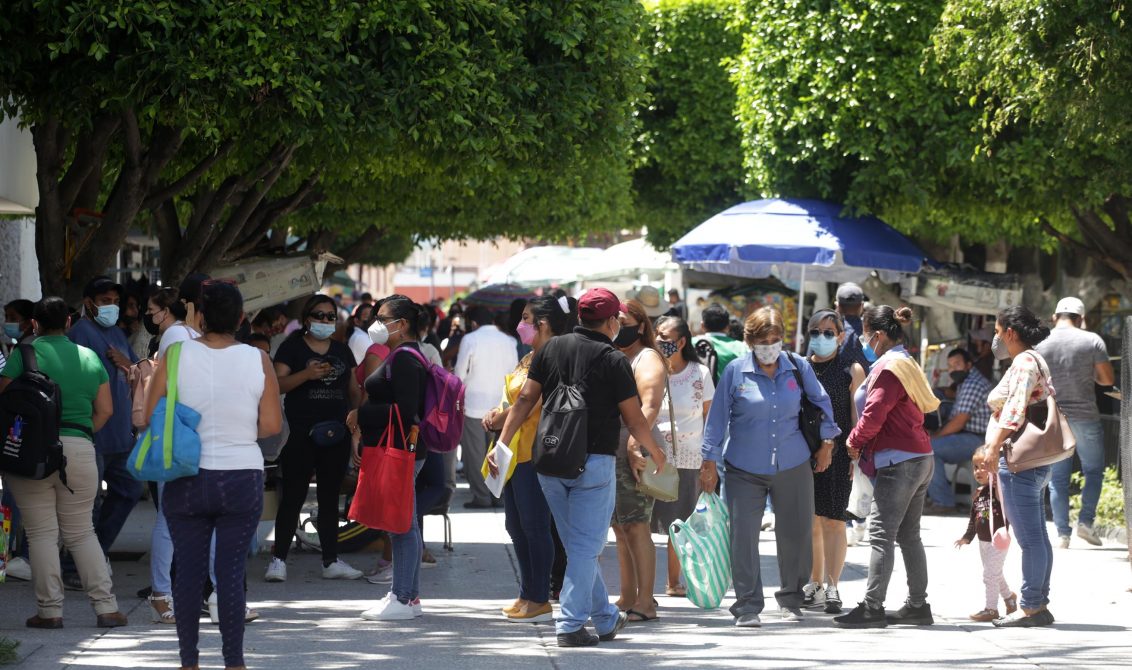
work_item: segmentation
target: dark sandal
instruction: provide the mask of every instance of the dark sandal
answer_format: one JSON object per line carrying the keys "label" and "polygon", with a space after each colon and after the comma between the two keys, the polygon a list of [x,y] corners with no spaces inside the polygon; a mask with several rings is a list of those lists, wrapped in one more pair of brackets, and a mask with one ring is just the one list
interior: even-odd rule
{"label": "dark sandal", "polygon": [[642,622],[653,622],[659,620],[659,616],[654,616],[650,617],[638,611],[631,609],[625,611],[629,622],[637,623]]}

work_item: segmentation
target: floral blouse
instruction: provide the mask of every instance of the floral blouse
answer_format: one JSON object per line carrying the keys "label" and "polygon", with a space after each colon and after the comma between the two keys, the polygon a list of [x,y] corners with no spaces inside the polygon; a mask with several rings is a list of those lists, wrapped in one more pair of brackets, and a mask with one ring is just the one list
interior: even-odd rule
{"label": "floral blouse", "polygon": [[1050,372],[1047,364],[1039,354],[1031,349],[1017,356],[999,383],[989,394],[987,402],[993,414],[988,426],[988,434],[999,428],[1014,430],[1021,428],[1025,422],[1027,406],[1042,401],[1055,392],[1050,383]]}

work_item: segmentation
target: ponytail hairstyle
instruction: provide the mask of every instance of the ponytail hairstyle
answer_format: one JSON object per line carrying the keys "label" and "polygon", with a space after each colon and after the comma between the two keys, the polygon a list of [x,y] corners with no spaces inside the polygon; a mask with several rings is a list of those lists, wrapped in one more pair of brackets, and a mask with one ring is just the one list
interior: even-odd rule
{"label": "ponytail hairstyle", "polygon": [[426,318],[417,304],[407,297],[398,295],[387,298],[382,302],[381,307],[386,308],[395,319],[405,320],[407,328],[403,334],[403,339],[415,342],[419,341],[419,333],[421,324]]}
{"label": "ponytail hairstyle", "polygon": [[1016,305],[1002,310],[997,316],[997,320],[1004,330],[1009,329],[1014,331],[1022,342],[1031,347],[1035,346],[1046,339],[1050,334],[1050,329],[1037,318],[1032,311],[1021,305]]}
{"label": "ponytail hairstyle", "polygon": [[163,287],[151,293],[149,300],[160,309],[166,310],[178,321],[183,321],[187,316],[187,311],[185,303],[181,301],[178,289],[171,287]]}
{"label": "ponytail hairstyle", "polygon": [[906,339],[905,327],[911,323],[913,314],[911,309],[905,306],[895,309],[886,305],[879,305],[867,308],[862,315],[863,324],[871,331],[884,333],[892,342],[901,343]]}
{"label": "ponytail hairstyle", "polygon": [[685,344],[680,352],[685,361],[689,363],[700,363],[701,361],[695,347],[690,329],[686,321],[680,317],[674,316],[663,316],[656,322],[656,330],[659,332],[662,328],[669,327],[673,328],[679,338],[685,339]]}
{"label": "ponytail hairstyle", "polygon": [[570,333],[578,323],[577,300],[571,297],[556,297],[552,295],[544,295],[530,299],[527,304],[536,325],[541,322],[546,322],[554,336]]}

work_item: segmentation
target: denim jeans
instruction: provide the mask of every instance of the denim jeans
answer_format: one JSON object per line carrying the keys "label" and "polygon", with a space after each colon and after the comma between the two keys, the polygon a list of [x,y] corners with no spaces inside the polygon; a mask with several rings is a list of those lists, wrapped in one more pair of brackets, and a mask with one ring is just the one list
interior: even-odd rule
{"label": "denim jeans", "polygon": [[104,554],[108,554],[113,544],[143,492],[144,485],[130,474],[126,467],[130,451],[109,454],[97,453],[97,462],[100,481],[106,482],[107,490],[103,497],[96,496],[93,511],[95,530]]}
{"label": "denim jeans", "polygon": [[550,529],[550,512],[532,462],[524,462],[517,465],[511,478],[504,487],[505,525],[513,543],[520,574],[520,598],[535,603],[545,603],[549,601],[550,578],[555,551]]}
{"label": "denim jeans", "polygon": [[611,603],[598,564],[598,558],[605,547],[616,496],[615,477],[615,456],[592,454],[587,457],[584,473],[574,479],[565,479],[539,474],[538,479],[569,558],[560,597],[560,611],[556,621],[556,633],[565,634],[582,629],[587,621],[592,619],[599,635],[609,633],[617,624],[618,608]]}
{"label": "denim jeans", "polygon": [[[1077,421],[1069,420],[1069,425],[1077,441],[1076,453],[1080,460],[1085,480],[1081,496],[1081,506],[1078,523],[1091,526],[1095,518],[1097,505],[1101,494],[1104,470],[1103,424],[1100,420],[1088,421]],[[1070,477],[1074,469],[1074,458],[1063,460],[1052,465],[1052,478],[1050,482],[1050,500],[1055,524],[1059,536],[1067,536],[1071,534],[1069,518],[1069,499]]]}
{"label": "denim jeans", "polygon": [[173,545],[163,507],[160,502],[165,486],[164,482],[157,483],[159,505],[151,536],[150,565],[152,590],[156,593],[171,594],[172,590],[171,572],[173,557]]}
{"label": "denim jeans", "polygon": [[952,435],[933,438],[931,442],[935,461],[934,470],[928,493],[929,499],[938,505],[946,507],[954,507],[956,503],[952,486],[949,482],[944,468],[944,464],[958,464],[968,462],[974,453],[985,441],[983,436],[969,432],[963,431]]}
{"label": "denim jeans", "polygon": [[1006,516],[1021,552],[1023,580],[1021,590],[1021,607],[1032,610],[1039,609],[1048,603],[1053,560],[1053,552],[1048,533],[1042,491],[1051,478],[1052,466],[1043,466],[1013,474],[1007,469],[1004,458],[1000,463],[999,475]]}
{"label": "denim jeans", "polygon": [[884,604],[895,561],[895,545],[899,543],[908,581],[908,603],[916,607],[926,602],[928,577],[926,556],[920,533],[921,516],[934,466],[934,458],[925,455],[878,469],[874,484],[874,499],[869,521],[871,553],[865,600],[872,606],[879,607]]}
{"label": "denim jeans", "polygon": [[[390,533],[392,548],[393,576],[391,590],[401,603],[406,604],[419,597],[422,544],[421,534],[417,519],[415,490],[410,494],[414,504],[411,513],[411,526],[407,532],[399,534]],[[424,466],[425,460],[416,460],[414,471],[414,480]]]}

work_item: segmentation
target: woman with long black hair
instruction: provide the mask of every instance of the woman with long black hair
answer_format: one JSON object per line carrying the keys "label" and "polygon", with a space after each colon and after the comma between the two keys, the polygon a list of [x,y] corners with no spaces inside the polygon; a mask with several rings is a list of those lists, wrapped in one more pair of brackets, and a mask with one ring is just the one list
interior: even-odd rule
{"label": "woman with long black hair", "polygon": [[315,295],[305,303],[302,313],[302,328],[293,333],[281,344],[274,361],[280,392],[286,394],[284,409],[291,434],[280,456],[282,480],[281,497],[276,518],[274,555],[264,577],[269,583],[286,581],[286,560],[312,476],[317,475],[318,518],[317,525],[322,556],[324,579],[359,579],[363,574],[337,557],[339,491],[349,462],[351,444],[345,422],[347,415],[360,401],[360,389],[353,381],[354,356],[346,345],[331,338],[337,327],[337,310],[334,301],[326,295]]}

